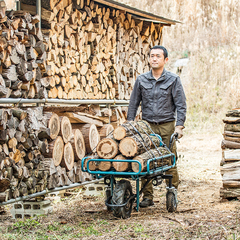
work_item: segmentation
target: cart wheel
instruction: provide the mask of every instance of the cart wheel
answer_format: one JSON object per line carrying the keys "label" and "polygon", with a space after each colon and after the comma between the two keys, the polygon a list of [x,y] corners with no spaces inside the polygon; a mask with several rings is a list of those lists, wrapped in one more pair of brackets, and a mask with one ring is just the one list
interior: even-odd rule
{"label": "cart wheel", "polygon": [[[111,189],[109,189],[107,188],[105,192],[106,194],[106,199],[108,199],[111,195]],[[110,206],[109,208],[107,205],[107,210],[110,211],[112,210]]]}
{"label": "cart wheel", "polygon": [[173,192],[167,192],[166,197],[166,207],[169,213],[170,212],[175,212],[177,209],[177,203],[176,198]]}
{"label": "cart wheel", "polygon": [[[125,180],[120,180],[120,181],[116,183],[114,190],[113,189],[112,203],[117,205],[124,204],[129,197],[133,195],[132,191],[132,187],[129,181]],[[132,209],[133,201],[129,201],[129,203],[123,207],[113,207],[113,215],[117,217],[125,219],[130,217]]]}

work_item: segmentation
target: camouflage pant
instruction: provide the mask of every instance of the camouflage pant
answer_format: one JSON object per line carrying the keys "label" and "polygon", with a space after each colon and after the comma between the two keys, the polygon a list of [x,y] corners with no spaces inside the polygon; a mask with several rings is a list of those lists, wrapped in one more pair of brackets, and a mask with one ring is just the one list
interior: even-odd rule
{"label": "camouflage pant", "polygon": [[[160,135],[164,143],[169,147],[170,139],[171,135],[174,133],[175,127],[175,121],[170,122],[164,123],[159,125],[151,124],[150,125],[152,129],[155,133]],[[177,169],[177,168],[176,164],[175,167],[172,168],[165,173],[167,174],[171,174],[173,175],[172,184],[175,188],[177,188],[179,183],[179,177]],[[146,187],[143,192],[143,198],[147,198],[153,200],[153,189],[152,182],[149,182],[149,183]],[[177,156],[176,148],[176,142],[174,142],[174,144],[171,150],[172,152],[173,153]],[[142,179],[142,187],[146,181],[145,179]],[[166,181],[167,183],[168,185],[168,181]],[[177,159],[177,158],[176,156],[176,161]]]}

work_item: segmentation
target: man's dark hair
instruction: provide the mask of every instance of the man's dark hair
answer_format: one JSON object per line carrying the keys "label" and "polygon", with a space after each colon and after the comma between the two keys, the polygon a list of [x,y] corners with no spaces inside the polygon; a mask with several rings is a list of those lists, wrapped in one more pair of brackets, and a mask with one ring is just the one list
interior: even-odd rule
{"label": "man's dark hair", "polygon": [[158,45],[155,46],[150,49],[150,52],[151,54],[151,50],[155,49],[159,49],[163,50],[164,54],[164,58],[165,60],[168,56],[168,52],[166,48],[162,46]]}

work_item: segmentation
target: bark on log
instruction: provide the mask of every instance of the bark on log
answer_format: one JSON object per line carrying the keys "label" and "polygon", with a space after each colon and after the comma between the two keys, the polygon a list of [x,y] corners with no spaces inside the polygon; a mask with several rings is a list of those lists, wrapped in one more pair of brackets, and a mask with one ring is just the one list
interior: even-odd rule
{"label": "bark on log", "polygon": [[236,161],[240,161],[240,150],[238,149],[234,149],[236,150],[224,150],[223,153],[223,159],[225,162]]}
{"label": "bark on log", "polygon": [[240,124],[225,124],[224,128],[224,132],[225,131],[240,132]]}
{"label": "bark on log", "polygon": [[[112,164],[115,170],[119,172],[123,172],[128,170],[130,167],[130,166],[129,162],[112,162]],[[118,155],[113,159],[120,160],[126,160],[126,158],[122,155]]]}
{"label": "bark on log", "polygon": [[228,148],[233,149],[240,149],[240,143],[233,142],[231,141],[223,140],[221,145],[222,149]]}
{"label": "bark on log", "polygon": [[114,129],[114,127],[110,124],[105,124],[103,127],[99,128],[99,132],[100,138],[101,140],[109,135]]}
{"label": "bark on log", "polygon": [[240,189],[238,188],[220,188],[220,197],[228,199],[226,198],[235,198],[240,197]]}
{"label": "bark on log", "polygon": [[[147,162],[150,158],[151,160],[151,153],[150,155],[146,152],[132,159],[134,160],[138,160],[140,163],[142,167],[141,173],[142,172],[147,170]],[[159,147],[157,152],[156,148],[155,150],[152,150],[152,152],[155,156],[156,157],[160,157],[159,153],[158,152],[159,150],[162,154],[162,156],[169,154],[169,153],[165,148],[161,147]],[[171,159],[169,158],[163,158],[165,159],[161,159],[157,160],[157,167],[163,166],[165,165],[169,165]],[[138,172],[139,170],[139,164],[134,162],[131,164],[133,172]],[[153,169],[154,165],[154,161],[153,160],[150,164],[150,169]]]}

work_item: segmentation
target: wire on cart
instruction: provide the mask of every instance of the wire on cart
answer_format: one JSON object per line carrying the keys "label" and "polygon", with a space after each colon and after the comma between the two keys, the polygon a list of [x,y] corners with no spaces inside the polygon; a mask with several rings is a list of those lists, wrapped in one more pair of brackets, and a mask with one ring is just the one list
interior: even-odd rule
{"label": "wire on cart", "polygon": [[[141,144],[144,148],[150,157],[151,159],[152,157],[149,152],[149,151],[145,146],[142,141],[140,141],[138,137],[137,138],[136,134],[133,133],[126,125],[122,124],[123,127],[124,125],[125,129],[126,127],[128,131],[132,133],[132,135],[136,137],[136,138]],[[145,142],[141,135],[140,135],[144,142]]]}

